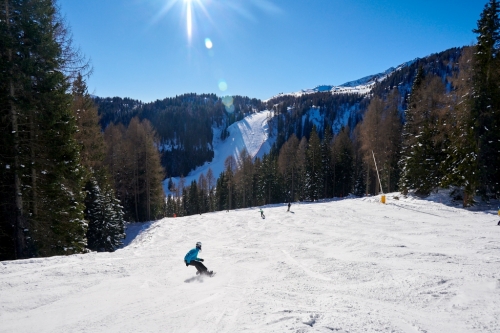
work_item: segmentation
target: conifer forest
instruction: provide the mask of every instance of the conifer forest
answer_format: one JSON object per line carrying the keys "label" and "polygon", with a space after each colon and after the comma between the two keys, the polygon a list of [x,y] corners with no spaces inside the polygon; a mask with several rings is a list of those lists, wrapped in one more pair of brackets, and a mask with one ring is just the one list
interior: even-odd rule
{"label": "conifer forest", "polygon": [[[148,103],[124,97],[97,97],[89,94],[86,81],[92,73],[92,65],[82,51],[74,47],[68,25],[61,17],[55,0],[4,0],[0,7],[0,260],[67,255],[92,251],[113,251],[121,246],[127,222],[144,222],[166,217],[181,216],[294,201],[314,201],[332,197],[359,196],[396,192],[426,196],[439,188],[452,188],[451,194],[466,207],[500,197],[500,1],[488,0],[473,30],[477,37],[473,45],[460,46],[411,61],[375,84],[368,94],[320,92],[299,95],[278,95],[266,101],[243,96],[233,96],[230,111],[222,95],[189,93]],[[227,138],[229,125],[263,109],[273,111],[267,122],[276,141],[269,153],[258,159],[243,151],[238,162],[231,156],[226,159],[224,172],[216,175],[210,170],[188,185],[183,179],[190,171],[213,158],[214,127],[220,128],[220,140]],[[310,120],[307,116],[312,107],[320,110],[322,125]],[[351,111],[346,125],[339,126],[336,119],[347,110]],[[171,177],[180,177],[180,182],[173,183]],[[169,195],[165,195],[163,184],[168,187]]]}

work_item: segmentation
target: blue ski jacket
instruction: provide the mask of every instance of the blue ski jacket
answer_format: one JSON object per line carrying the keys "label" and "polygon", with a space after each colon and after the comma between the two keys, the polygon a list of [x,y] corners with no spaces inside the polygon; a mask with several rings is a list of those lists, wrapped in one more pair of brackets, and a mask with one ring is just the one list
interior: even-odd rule
{"label": "blue ski jacket", "polygon": [[197,257],[199,250],[198,248],[193,248],[195,249],[192,249],[185,255],[184,260],[189,264],[192,260],[196,260],[198,259]]}

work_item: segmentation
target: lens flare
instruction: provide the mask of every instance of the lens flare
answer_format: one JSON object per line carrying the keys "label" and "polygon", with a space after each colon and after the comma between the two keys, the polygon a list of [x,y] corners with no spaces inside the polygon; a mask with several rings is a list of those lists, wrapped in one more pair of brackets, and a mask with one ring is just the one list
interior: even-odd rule
{"label": "lens flare", "polygon": [[211,40],[209,39],[211,38],[206,38],[205,41],[205,45],[207,49],[211,49],[213,46],[213,44]]}
{"label": "lens flare", "polygon": [[225,91],[227,90],[228,86],[225,80],[221,79],[220,81],[219,79],[218,85],[219,89],[224,92]]}
{"label": "lens flare", "polygon": [[233,102],[233,97],[231,96],[226,96],[222,98],[222,102],[225,107],[226,111],[229,113],[233,113],[235,109]]}

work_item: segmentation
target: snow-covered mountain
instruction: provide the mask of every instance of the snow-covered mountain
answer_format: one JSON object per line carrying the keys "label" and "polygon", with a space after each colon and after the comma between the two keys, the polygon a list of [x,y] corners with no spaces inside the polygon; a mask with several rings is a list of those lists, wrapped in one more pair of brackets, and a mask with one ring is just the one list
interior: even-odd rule
{"label": "snow-covered mountain", "polygon": [[[209,168],[212,170],[214,177],[218,178],[225,168],[224,163],[228,156],[233,156],[238,164],[241,152],[246,149],[249,155],[253,157],[261,157],[269,152],[276,138],[276,133],[272,133],[268,125],[268,119],[272,116],[272,112],[268,111],[261,111],[250,115],[241,120],[234,123],[228,127],[229,137],[222,141],[220,138],[220,127],[213,127],[214,137],[212,145],[214,150],[214,157],[211,161],[206,163],[192,171],[185,177],[185,184],[189,185],[193,180],[198,181],[201,174],[206,174]],[[167,194],[169,193],[168,186],[169,179],[164,180],[164,189]],[[180,177],[171,178],[175,184],[178,184]]]}
{"label": "snow-covered mountain", "polygon": [[[0,333],[135,332],[204,333],[251,332],[427,332],[479,333],[500,332],[500,269],[498,217],[494,211],[473,212],[456,207],[446,202],[448,195],[434,196],[426,200],[398,197],[387,195],[387,205],[382,205],[377,197],[337,200],[312,203],[293,203],[289,214],[285,204],[262,207],[267,218],[261,219],[257,207],[161,220],[128,227],[129,240],[139,233],[127,246],[112,253],[96,253],[0,262]],[[218,273],[212,278],[196,276],[194,267],[184,266],[183,257],[198,241],[203,243],[201,257],[208,268]]]}
{"label": "snow-covered mountain", "polygon": [[[201,174],[206,175],[209,168],[212,170],[214,177],[218,178],[225,168],[224,163],[228,156],[233,156],[238,163],[242,150],[245,148],[252,157],[261,157],[269,152],[276,139],[276,133],[272,133],[267,122],[273,117],[273,112],[267,110],[254,113],[247,116],[243,119],[234,123],[228,127],[229,137],[223,140],[220,139],[221,135],[221,127],[212,127],[214,135],[212,145],[214,152],[214,158],[193,170],[189,174],[184,177],[185,182],[185,186],[190,185],[193,180],[198,181]],[[356,111],[356,106],[346,106],[345,112],[339,112],[332,126],[333,133],[337,133],[342,127],[346,125],[351,114]],[[313,122],[318,129],[322,131],[323,123],[323,116],[318,108],[314,106],[302,116],[302,127],[306,120]],[[164,181],[163,185],[165,193],[169,194],[168,186],[169,178]],[[171,177],[175,185],[179,184],[180,177]],[[369,87],[368,79],[361,79],[357,81],[366,82],[366,87]]]}
{"label": "snow-covered mountain", "polygon": [[297,92],[285,93],[281,93],[272,97],[271,99],[277,97],[286,95],[295,96],[301,96],[305,94],[310,94],[320,92],[330,92],[333,94],[350,94],[348,93],[366,94],[370,92],[376,83],[383,80],[395,72],[414,63],[418,58],[402,64],[396,68],[392,67],[383,72],[367,76],[357,80],[347,82],[338,86],[334,85],[319,85],[314,88],[307,89],[303,89]]}

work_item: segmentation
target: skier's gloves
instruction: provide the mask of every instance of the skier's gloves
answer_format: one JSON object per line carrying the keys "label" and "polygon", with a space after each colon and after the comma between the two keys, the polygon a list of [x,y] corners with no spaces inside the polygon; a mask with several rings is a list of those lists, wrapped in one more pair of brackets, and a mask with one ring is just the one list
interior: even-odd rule
{"label": "skier's gloves", "polygon": [[203,262],[205,260],[200,258],[197,260]]}

